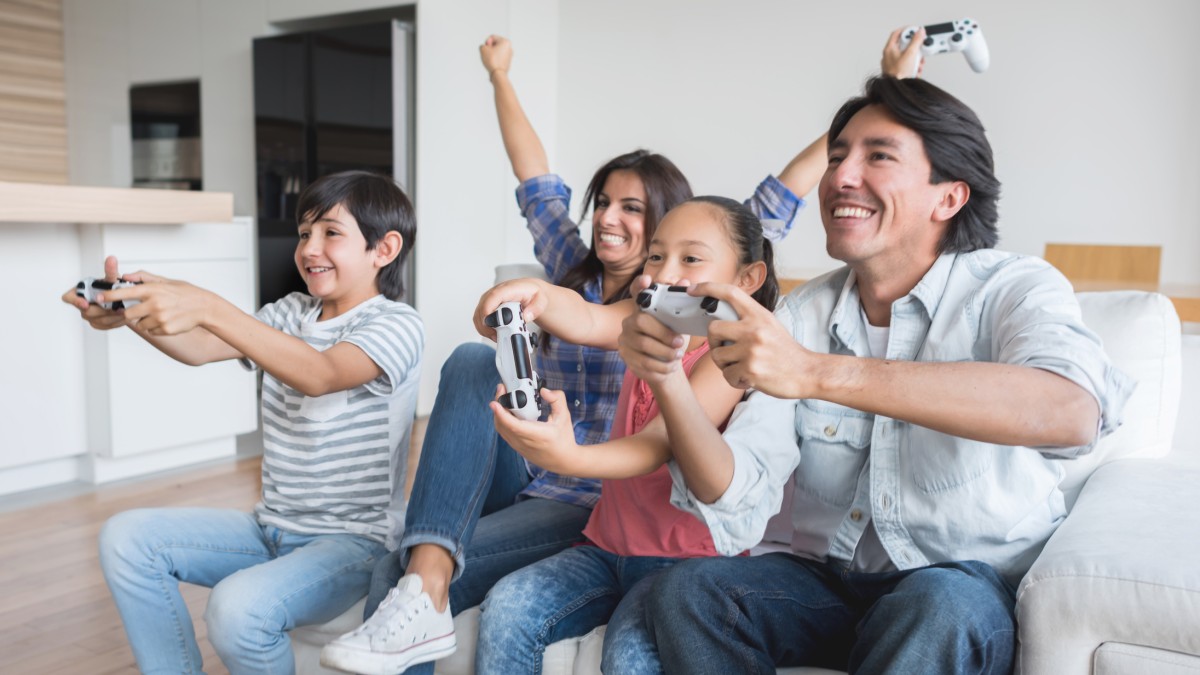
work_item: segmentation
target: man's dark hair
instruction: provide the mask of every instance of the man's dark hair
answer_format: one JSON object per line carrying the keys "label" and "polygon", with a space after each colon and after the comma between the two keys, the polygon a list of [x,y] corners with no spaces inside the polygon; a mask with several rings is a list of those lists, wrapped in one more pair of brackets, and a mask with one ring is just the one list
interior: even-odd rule
{"label": "man's dark hair", "polygon": [[378,273],[377,284],[380,293],[392,300],[399,300],[403,294],[402,263],[415,244],[416,226],[413,206],[408,198],[392,178],[367,171],[353,170],[323,176],[306,187],[300,195],[296,211],[298,225],[318,219],[340,204],[355,218],[367,244],[367,250],[373,250],[388,231],[398,231],[402,237],[402,247],[398,256]]}
{"label": "man's dark hair", "polygon": [[919,135],[932,168],[930,179],[931,184],[963,180],[970,188],[969,200],[954,217],[940,243],[938,252],[966,252],[995,246],[998,239],[997,225],[1000,184],[994,173],[993,153],[981,122],[970,108],[947,92],[921,79],[898,79],[888,76],[878,76],[867,81],[863,96],[850,99],[835,115],[827,136],[832,144],[854,115],[869,105],[880,105],[898,122]]}

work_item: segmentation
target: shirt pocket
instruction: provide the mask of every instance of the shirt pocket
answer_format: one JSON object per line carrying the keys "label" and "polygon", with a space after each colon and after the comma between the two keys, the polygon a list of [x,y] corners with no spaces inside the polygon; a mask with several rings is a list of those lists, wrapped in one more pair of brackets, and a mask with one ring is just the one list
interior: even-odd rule
{"label": "shirt pocket", "polygon": [[299,416],[313,422],[327,422],[345,413],[348,407],[348,390],[343,390],[316,397],[310,397],[306,396],[301,399],[298,412]]}
{"label": "shirt pocket", "polygon": [[858,478],[868,457],[874,421],[873,416],[842,406],[815,400],[799,400],[797,411],[797,431],[801,441],[801,457],[795,480],[797,490],[826,505],[844,508],[851,506],[857,491]]}
{"label": "shirt pocket", "polygon": [[904,440],[900,450],[901,457],[906,459],[910,467],[913,484],[924,493],[930,494],[958,489],[992,473],[996,452],[1011,452],[1015,449],[953,437],[916,425],[908,425],[908,433],[901,435]]}

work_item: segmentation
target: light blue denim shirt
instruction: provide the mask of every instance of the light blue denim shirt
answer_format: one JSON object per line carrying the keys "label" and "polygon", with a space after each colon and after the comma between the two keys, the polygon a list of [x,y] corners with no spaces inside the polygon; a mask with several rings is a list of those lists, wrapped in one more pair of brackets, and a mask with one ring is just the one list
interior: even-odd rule
{"label": "light blue denim shirt", "polygon": [[[850,562],[868,522],[873,521],[883,548],[897,569],[907,569],[945,561],[979,560],[990,564],[1012,581],[1020,578],[1067,512],[1059,485],[1064,475],[1062,462],[1089,452],[1095,443],[1073,448],[1027,448],[972,441],[819,400],[781,400],[754,391],[735,410],[724,434],[735,458],[734,478],[721,499],[704,505],[689,492],[677,467],[672,463],[674,505],[697,516],[709,526],[719,551],[730,556],[759,543],[769,518],[779,510],[785,481],[794,478],[792,551],[805,558]],[[926,362],[993,362],[1033,367],[1056,373],[1085,388],[1097,401],[1102,415],[1097,439],[1115,429],[1134,382],[1111,365],[1096,336],[1083,325],[1077,301],[1068,281],[1044,260],[992,250],[942,255],[909,294],[893,303],[887,359]],[[867,345],[854,273],[845,267],[814,280],[785,297],[775,315],[801,344],[815,352],[867,356]]]}

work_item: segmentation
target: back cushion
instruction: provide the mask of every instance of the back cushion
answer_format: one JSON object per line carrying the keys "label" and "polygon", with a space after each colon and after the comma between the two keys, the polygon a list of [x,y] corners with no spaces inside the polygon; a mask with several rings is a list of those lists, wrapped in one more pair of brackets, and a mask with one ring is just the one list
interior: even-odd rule
{"label": "back cushion", "polygon": [[1099,442],[1093,452],[1076,460],[1063,460],[1067,473],[1063,486],[1068,505],[1072,505],[1083,483],[1096,467],[1113,459],[1160,457],[1169,453],[1178,410],[1181,381],[1181,329],[1178,316],[1169,299],[1160,294],[1137,291],[1107,291],[1078,293],[1084,324],[1099,336],[1106,352],[1116,367],[1136,380],[1137,384],[1124,409],[1122,426]]}

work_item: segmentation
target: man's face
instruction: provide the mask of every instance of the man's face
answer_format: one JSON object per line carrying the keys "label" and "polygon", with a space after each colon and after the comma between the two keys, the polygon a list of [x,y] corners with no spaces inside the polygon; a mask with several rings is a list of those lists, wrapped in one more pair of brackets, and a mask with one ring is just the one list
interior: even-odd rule
{"label": "man's face", "polygon": [[927,267],[935,256],[940,239],[948,224],[945,206],[946,184],[930,185],[931,166],[920,135],[896,121],[884,108],[871,104],[855,114],[836,139],[830,142],[828,167],[819,185],[821,214],[827,237],[827,251],[830,256],[852,266],[872,268],[880,272],[922,264]]}

